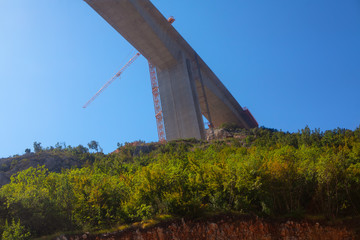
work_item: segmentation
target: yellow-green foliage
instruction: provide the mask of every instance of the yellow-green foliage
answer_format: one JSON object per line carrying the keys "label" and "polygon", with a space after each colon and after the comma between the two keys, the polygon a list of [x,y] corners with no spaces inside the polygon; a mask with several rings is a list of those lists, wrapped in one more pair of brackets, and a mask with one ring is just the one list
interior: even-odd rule
{"label": "yellow-green foliage", "polygon": [[62,231],[100,228],[104,226],[110,228],[124,224],[143,221],[149,225],[156,216],[166,215],[177,216],[200,216],[207,212],[235,211],[275,216],[313,214],[332,216],[359,214],[360,206],[360,129],[354,131],[339,129],[323,133],[318,130],[312,131],[307,128],[297,133],[287,133],[261,128],[239,133],[247,135],[245,140],[233,139],[210,143],[199,142],[195,140],[172,142],[162,145],[147,147],[152,150],[145,154],[135,146],[128,145],[121,148],[119,153],[96,157],[94,164],[78,169],[65,170],[61,173],[50,172],[43,167],[30,168],[12,177],[11,183],[0,188],[0,203],[1,223],[8,219],[21,219],[24,226],[32,230],[32,235],[37,236]]}

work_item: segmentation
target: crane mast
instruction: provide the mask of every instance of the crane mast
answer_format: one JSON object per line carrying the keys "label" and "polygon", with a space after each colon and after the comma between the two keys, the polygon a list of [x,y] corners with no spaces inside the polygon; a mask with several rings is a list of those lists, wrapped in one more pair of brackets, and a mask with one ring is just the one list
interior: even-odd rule
{"label": "crane mast", "polygon": [[[159,142],[165,142],[166,140],[165,128],[164,123],[162,109],[161,105],[160,94],[157,76],[156,71],[156,66],[154,66],[149,60],[149,67],[151,83],[153,98],[154,103],[155,115],[157,127]],[[121,76],[122,73],[141,55],[138,51],[124,66],[122,67],[118,73],[102,86],[98,91],[83,107],[84,108],[85,108],[97,98],[111,83]],[[171,24],[175,21],[175,17],[169,17],[167,21]]]}
{"label": "crane mast", "polygon": [[[158,134],[159,142],[166,142],[166,138],[165,129],[162,110],[161,103],[160,94],[157,76],[156,71],[156,66],[154,65],[149,61],[149,68],[151,83],[153,98],[155,114],[156,121]],[[168,18],[168,21],[171,25],[175,20],[175,18],[171,16],[171,17]]]}
{"label": "crane mast", "polygon": [[155,113],[155,115],[157,127],[159,142],[165,142],[166,140],[165,130],[163,118],[161,103],[160,97],[160,93],[159,89],[157,76],[156,72],[156,68],[150,61],[149,63],[149,67],[151,83],[153,98]]}

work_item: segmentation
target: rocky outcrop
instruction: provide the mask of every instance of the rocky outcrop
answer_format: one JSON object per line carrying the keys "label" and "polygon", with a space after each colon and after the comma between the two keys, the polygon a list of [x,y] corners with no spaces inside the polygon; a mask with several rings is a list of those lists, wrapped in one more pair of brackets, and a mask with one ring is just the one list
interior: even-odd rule
{"label": "rocky outcrop", "polygon": [[230,132],[225,129],[221,128],[217,129],[210,130],[212,129],[206,129],[206,140],[208,141],[216,139],[224,139],[233,137],[233,133]]}
{"label": "rocky outcrop", "polygon": [[60,172],[64,169],[67,169],[77,167],[81,167],[83,163],[77,156],[70,153],[62,152],[58,152],[45,151],[37,153],[28,153],[20,156],[16,156],[7,158],[0,158],[0,187],[10,182],[10,177],[18,172],[25,170],[31,167],[44,166],[50,171],[55,172]]}

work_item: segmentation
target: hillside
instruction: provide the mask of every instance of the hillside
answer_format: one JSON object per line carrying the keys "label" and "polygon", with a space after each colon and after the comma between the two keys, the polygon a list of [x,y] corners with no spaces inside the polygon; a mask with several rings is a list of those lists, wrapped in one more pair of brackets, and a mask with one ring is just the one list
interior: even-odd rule
{"label": "hillside", "polygon": [[79,147],[73,148],[69,147],[64,149],[56,148],[50,148],[42,150],[36,153],[30,152],[20,156],[16,156],[7,158],[0,158],[0,186],[10,183],[10,177],[20,171],[25,170],[31,167],[35,168],[38,166],[45,166],[49,171],[54,172],[60,173],[63,169],[78,168],[85,164],[89,164],[94,161],[94,156],[90,154],[88,149],[82,146],[77,146]]}
{"label": "hillside", "polygon": [[219,213],[249,215],[255,215],[263,218],[302,219],[314,218],[339,223],[346,219],[359,218],[360,202],[360,130],[337,129],[323,132],[306,128],[296,133],[290,133],[264,128],[242,130],[229,125],[216,132],[218,139],[209,141],[200,141],[193,139],[174,141],[164,144],[139,142],[126,144],[111,154],[89,153],[88,149],[70,147],[61,149],[50,148],[34,153],[1,160],[3,175],[7,176],[23,169],[13,176],[10,183],[3,186],[0,190],[0,230],[5,235],[12,229],[18,228],[34,237],[70,231],[95,231],[103,229],[112,229],[166,216],[166,219],[196,219]]}

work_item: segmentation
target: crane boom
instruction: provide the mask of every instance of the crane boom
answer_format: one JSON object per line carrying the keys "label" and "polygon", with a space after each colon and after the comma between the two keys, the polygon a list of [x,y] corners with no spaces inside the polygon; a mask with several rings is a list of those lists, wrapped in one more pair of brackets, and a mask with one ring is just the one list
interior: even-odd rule
{"label": "crane boom", "polygon": [[141,54],[139,52],[135,54],[114,76],[100,88],[96,94],[82,107],[85,108],[97,98],[109,85],[119,77]]}
{"label": "crane boom", "polygon": [[[166,142],[165,126],[164,123],[162,109],[161,105],[160,94],[157,76],[156,70],[156,66],[152,64],[149,61],[149,66],[151,82],[152,91],[155,111],[155,115],[158,133],[159,141],[162,142]],[[124,72],[124,70],[128,68],[141,54],[138,51],[129,61],[116,75],[103,85],[100,89],[83,107],[84,108],[85,108],[97,98],[104,90],[106,88]],[[168,18],[168,22],[171,24],[176,20],[172,16]]]}

